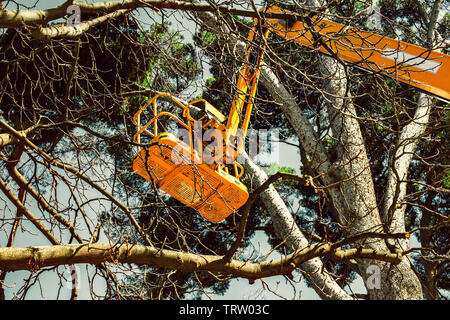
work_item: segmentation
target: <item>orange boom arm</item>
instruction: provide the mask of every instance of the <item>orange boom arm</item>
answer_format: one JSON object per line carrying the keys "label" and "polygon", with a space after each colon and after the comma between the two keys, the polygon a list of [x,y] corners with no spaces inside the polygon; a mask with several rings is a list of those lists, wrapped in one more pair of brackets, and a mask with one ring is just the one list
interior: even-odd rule
{"label": "orange boom arm", "polygon": [[[374,33],[363,31],[321,18],[311,18],[307,19],[299,15],[299,19],[289,26],[287,21],[282,19],[266,19],[270,30],[285,39],[294,41],[308,47],[317,47],[323,54],[335,55],[341,59],[369,71],[378,72],[424,91],[444,100],[450,102],[450,56],[445,54],[401,41],[382,36]],[[272,13],[284,13],[294,15],[295,13],[275,7],[271,7],[266,11]]]}

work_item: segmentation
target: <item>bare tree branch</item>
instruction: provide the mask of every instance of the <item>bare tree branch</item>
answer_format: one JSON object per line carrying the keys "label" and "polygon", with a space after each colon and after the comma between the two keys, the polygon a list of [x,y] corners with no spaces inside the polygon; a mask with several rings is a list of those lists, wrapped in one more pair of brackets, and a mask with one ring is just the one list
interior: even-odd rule
{"label": "bare tree branch", "polygon": [[312,245],[294,252],[288,256],[276,261],[256,263],[233,260],[225,263],[220,256],[200,255],[158,248],[126,244],[115,245],[103,244],[96,244],[90,245],[82,244],[80,245],[62,245],[43,247],[15,248],[0,248],[0,271],[29,270],[31,266],[35,270],[48,266],[54,266],[65,264],[88,263],[92,264],[109,263],[131,263],[156,267],[161,267],[188,272],[200,271],[213,272],[218,272],[222,274],[251,279],[291,273],[300,264],[315,257],[326,255],[336,261],[342,261],[356,257],[380,259],[395,264],[401,260],[402,255],[363,249],[331,250],[331,244],[320,244]]}

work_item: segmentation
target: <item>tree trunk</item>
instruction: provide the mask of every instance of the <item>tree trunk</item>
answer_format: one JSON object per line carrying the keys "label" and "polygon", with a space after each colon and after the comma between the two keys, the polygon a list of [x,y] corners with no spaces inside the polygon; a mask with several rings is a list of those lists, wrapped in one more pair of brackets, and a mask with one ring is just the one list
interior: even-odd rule
{"label": "tree trunk", "polygon": [[[335,185],[327,189],[337,215],[337,219],[345,228],[348,236],[368,231],[382,231],[382,224],[376,201],[375,192],[364,142],[358,121],[355,117],[356,111],[351,99],[347,97],[347,79],[344,68],[336,61],[329,57],[321,57],[320,69],[324,78],[325,94],[328,104],[328,114],[334,135],[339,142],[337,163],[332,164],[328,158],[325,149],[317,138],[312,125],[302,113],[293,98],[270,68],[263,67],[261,71],[261,84],[267,88],[275,100],[281,107],[297,134],[301,145],[312,160],[311,162],[317,174],[321,174],[325,185]],[[367,272],[369,266],[374,265],[378,266],[381,272],[381,289],[367,289],[371,298],[380,299],[422,299],[422,292],[420,282],[405,258],[402,263],[395,267],[383,262],[365,259],[358,261],[360,274],[366,283],[371,274]],[[213,28],[227,28],[222,25],[217,26],[217,21],[214,16],[207,13],[202,13],[198,16],[208,25]],[[367,243],[367,248],[379,251],[388,251],[387,247],[383,240],[378,240]],[[292,223],[285,214],[280,219],[286,219],[283,224],[286,229],[291,230]],[[244,48],[244,44],[233,38],[237,47]],[[279,204],[274,204],[271,208],[280,208]],[[271,201],[266,199],[266,206]],[[280,230],[278,236],[283,234]]]}
{"label": "tree trunk", "polygon": [[[308,242],[298,227],[289,210],[272,184],[269,188],[262,192],[260,196],[265,206],[271,217],[276,236],[280,239],[284,241],[291,252],[301,249],[307,246]],[[344,300],[351,299],[351,296],[344,291],[327,273],[323,271],[323,262],[318,258],[314,258],[303,263],[299,267],[303,274],[322,299],[335,299]],[[258,166],[246,155],[244,155],[244,168],[247,174],[251,175],[254,186],[256,188],[265,182],[268,178],[265,172]]]}
{"label": "tree trunk", "polygon": [[[325,88],[325,97],[328,107],[328,113],[333,135],[338,142],[337,153],[339,171],[337,176],[341,181],[335,191],[330,193],[333,203],[345,227],[347,235],[351,235],[370,230],[379,232],[382,225],[376,199],[372,176],[363,138],[356,116],[356,111],[353,103],[347,92],[347,77],[344,67],[331,57],[321,57],[320,68]],[[401,264],[395,267],[385,263],[373,260],[362,260],[358,261],[361,274],[366,284],[371,274],[367,272],[370,265],[377,265],[381,271],[381,288],[368,289],[370,299],[422,299],[422,288],[418,278],[412,269],[407,259],[404,259]],[[364,246],[376,250],[386,250],[386,244],[382,241],[372,241]],[[308,5],[319,8],[322,2],[315,0],[308,0]]]}

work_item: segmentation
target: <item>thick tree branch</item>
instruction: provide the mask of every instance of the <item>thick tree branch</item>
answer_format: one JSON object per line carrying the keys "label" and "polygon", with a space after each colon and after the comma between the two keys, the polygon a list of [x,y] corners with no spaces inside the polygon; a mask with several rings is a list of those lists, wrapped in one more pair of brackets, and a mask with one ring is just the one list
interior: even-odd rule
{"label": "thick tree branch", "polygon": [[[73,5],[79,6],[81,10],[81,14],[106,14],[105,17],[114,12],[134,10],[140,8],[165,9],[189,11],[194,12],[209,12],[222,14],[225,13],[242,16],[251,17],[259,17],[260,13],[254,10],[239,9],[224,5],[214,5],[202,3],[195,3],[188,1],[164,0],[143,0],[139,1],[131,0],[126,0],[122,1],[106,1],[94,3],[90,3],[78,1],[73,1]],[[0,28],[12,28],[32,24],[44,24],[56,19],[63,18],[66,14],[67,7],[72,1],[67,2],[55,8],[44,10],[0,10]],[[282,13],[266,13],[265,18],[285,18],[290,15]],[[302,15],[296,14],[297,19],[301,19]],[[66,34],[71,31],[64,29]]]}
{"label": "thick tree branch", "polygon": [[4,147],[4,146],[12,144],[15,144],[19,141],[12,135],[7,133],[4,133],[0,134],[0,148]]}
{"label": "thick tree branch", "polygon": [[335,261],[344,261],[348,259],[361,258],[379,259],[396,264],[400,262],[402,258],[401,254],[395,254],[387,252],[377,252],[373,250],[361,249],[331,250],[332,244],[327,243],[312,245],[296,251],[288,256],[276,261],[253,263],[246,261],[231,260],[225,263],[221,256],[203,255],[189,253],[152,247],[127,244],[116,245],[104,244],[59,245],[43,247],[13,248],[0,248],[0,270],[6,271],[38,269],[43,267],[82,263],[98,264],[105,263],[128,263],[173,269],[186,272],[204,271],[209,272],[217,272],[228,276],[255,279],[279,275],[290,274],[299,265],[310,259],[321,256],[326,256]]}
{"label": "thick tree branch", "polygon": [[[406,205],[402,204],[405,199],[407,190],[407,178],[410,165],[418,140],[425,132],[433,105],[432,98],[424,93],[420,93],[415,113],[413,118],[407,125],[402,128],[397,142],[394,156],[390,168],[385,196],[383,206],[383,219],[389,232],[405,232],[405,221],[404,217]],[[428,21],[427,42],[429,49],[433,46],[435,27],[442,0],[437,0],[434,3],[430,16],[424,16],[424,20]],[[399,241],[400,250],[407,250],[409,247],[408,241]]]}
{"label": "thick tree branch", "polygon": [[261,185],[252,192],[249,196],[249,198],[244,206],[242,207],[241,212],[242,212],[240,225],[236,241],[232,245],[227,253],[224,257],[224,260],[229,261],[233,256],[236,251],[239,247],[243,240],[246,229],[246,225],[249,213],[254,203],[260,194],[268,188],[273,183],[277,181],[285,179],[289,179],[297,181],[301,183],[305,184],[306,181],[309,181],[309,177],[303,177],[293,174],[278,172],[271,176]]}
{"label": "thick tree branch", "polygon": [[15,166],[6,165],[8,172],[15,182],[20,186],[21,190],[24,190],[30,194],[37,202],[42,208],[50,214],[63,226],[64,226],[79,243],[83,242],[82,238],[78,235],[76,231],[74,226],[68,221],[61,216],[57,211],[53,209],[50,205],[30,184],[23,175],[19,172]]}
{"label": "thick tree branch", "polygon": [[[315,159],[316,168],[321,167],[323,171],[330,166],[325,150],[321,143],[317,138],[312,126],[295,102],[295,99],[290,95],[270,68],[263,66],[261,70],[261,84],[267,88],[276,101],[280,103],[281,107],[298,135],[301,145],[305,144],[305,149],[310,156]],[[264,202],[272,218],[275,227],[275,231],[278,238],[287,243],[289,248],[294,251],[307,245],[308,241],[298,228],[289,211],[281,198],[273,186],[269,186],[261,195]],[[313,259],[302,265],[300,268],[321,297],[327,299],[349,299],[351,298],[328,274],[322,273],[323,267],[322,262],[318,259]],[[196,14],[211,30],[219,30],[219,34],[228,35],[232,42],[231,46],[238,48],[242,55],[245,48],[245,43],[234,36],[230,29],[226,25],[221,23],[213,14],[206,12]],[[268,179],[266,174],[245,155],[244,160],[246,172],[256,177],[257,187],[265,183]],[[235,248],[233,246],[230,252]]]}
{"label": "thick tree branch", "polygon": [[[16,134],[8,133],[0,133],[0,149],[5,146],[8,145],[17,144],[19,143],[19,139],[18,139]],[[39,122],[35,124],[24,130],[17,131],[17,134],[21,136],[26,136],[40,125]]]}

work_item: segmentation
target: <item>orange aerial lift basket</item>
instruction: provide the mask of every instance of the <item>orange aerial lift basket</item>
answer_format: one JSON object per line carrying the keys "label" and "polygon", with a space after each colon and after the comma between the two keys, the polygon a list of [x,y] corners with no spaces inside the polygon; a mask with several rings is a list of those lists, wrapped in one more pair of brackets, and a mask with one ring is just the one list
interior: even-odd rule
{"label": "orange aerial lift basket", "polygon": [[[255,26],[250,33],[243,64],[240,69],[237,84],[237,88],[228,119],[209,103],[201,98],[186,105],[168,93],[161,93],[152,98],[145,106],[135,114],[133,121],[137,127],[137,131],[134,137],[134,142],[141,144],[141,134],[151,139],[148,148],[139,147],[133,163],[133,170],[145,179],[153,182],[157,187],[166,192],[184,204],[197,210],[202,216],[211,221],[216,222],[223,220],[245,204],[249,196],[247,188],[239,179],[243,173],[243,168],[236,160],[238,154],[242,152],[260,72],[260,68],[264,51],[264,45],[260,45]],[[218,134],[217,149],[212,162],[205,161],[203,151],[204,141],[195,138],[204,130],[214,129]],[[163,118],[169,119],[187,133],[188,141],[183,141],[168,131],[158,132],[158,123]],[[176,105],[182,112],[181,119],[172,113],[157,111],[157,100],[161,97]],[[149,112],[144,113],[151,105],[153,108],[152,119],[143,125],[142,117]],[[197,104],[201,104],[199,120],[191,117],[191,109],[199,111]],[[229,169],[234,171],[233,175],[229,173]],[[267,29],[264,38],[269,34]],[[238,128],[241,122],[243,128]],[[242,136],[238,130],[242,129]]]}
{"label": "orange aerial lift basket", "polygon": [[[208,164],[203,161],[202,156],[194,147],[194,119],[190,115],[189,107],[195,102],[185,105],[169,94],[162,93],[155,96],[140,110],[136,113],[133,119],[137,127],[137,131],[134,137],[134,142],[141,144],[141,135],[145,135],[151,139],[148,148],[139,147],[133,163],[133,170],[148,181],[152,181],[157,187],[166,192],[188,207],[196,209],[202,216],[211,221],[216,222],[223,220],[237,209],[244,205],[248,198],[248,191],[246,187],[239,179],[243,171],[241,166],[234,162],[237,175],[230,175],[225,166],[220,164]],[[169,132],[158,132],[158,122],[163,118],[169,118],[177,123],[179,127],[187,131],[189,135],[189,143],[182,141],[175,135]],[[180,107],[183,113],[183,120],[171,113],[157,111],[157,100],[162,96],[174,103]],[[149,106],[153,106],[153,118],[147,123],[143,125],[141,121],[142,114]],[[205,124],[210,126],[213,121],[219,126],[225,118],[215,109],[214,113],[220,117],[214,117]],[[209,110],[214,107],[208,104]]]}

